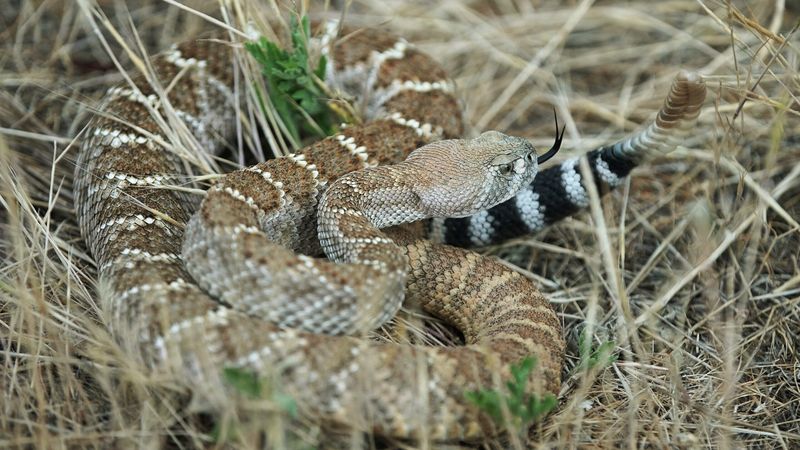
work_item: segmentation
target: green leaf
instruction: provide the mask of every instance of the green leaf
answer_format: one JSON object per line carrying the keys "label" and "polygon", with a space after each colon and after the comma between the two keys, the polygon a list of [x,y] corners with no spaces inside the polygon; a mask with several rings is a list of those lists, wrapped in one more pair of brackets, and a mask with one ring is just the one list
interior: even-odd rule
{"label": "green leaf", "polygon": [[239,432],[234,421],[230,421],[224,422],[226,423],[220,422],[215,423],[210,435],[214,443],[226,443],[234,441],[239,436]]}
{"label": "green leaf", "polygon": [[323,78],[327,61],[323,56],[314,69],[310,68],[307,44],[310,37],[310,26],[308,18],[304,16],[299,19],[292,17],[290,24],[292,48],[288,50],[281,49],[275,44],[263,37],[256,42],[247,43],[246,48],[259,64],[266,79],[270,101],[285,127],[286,131],[295,142],[299,142],[301,133],[322,137],[335,131],[333,125],[334,113],[327,105],[324,99],[324,93],[313,77]]}
{"label": "green leaf", "polygon": [[262,386],[261,382],[255,373],[238,368],[227,367],[223,369],[223,379],[238,392],[252,398],[257,398],[261,397],[262,390]]}
{"label": "green leaf", "polygon": [[327,64],[327,59],[323,54],[320,58],[317,68],[314,71],[315,76],[320,79],[324,80]]}
{"label": "green leaf", "polygon": [[[298,418],[298,409],[296,400],[291,396],[276,389],[274,385],[262,379],[254,372],[234,367],[225,367],[222,372],[223,381],[246,398],[264,400],[269,407],[268,412],[274,414],[287,414],[293,418]],[[215,423],[210,435],[215,443],[227,443],[242,439],[250,434],[255,424],[248,422],[240,422],[236,417],[224,416]],[[291,444],[287,448],[310,448],[301,446],[300,441]],[[262,430],[263,422],[259,421],[257,430]],[[261,401],[256,404],[261,404],[260,408],[264,407]],[[260,414],[265,410],[259,409]]]}
{"label": "green leaf", "polygon": [[588,333],[588,329],[584,328],[578,338],[578,344],[581,362],[578,367],[585,370],[590,370],[596,367],[604,368],[616,361],[619,356],[613,353],[616,344],[612,341],[606,341],[602,343],[595,349],[592,348],[592,340]]}
{"label": "green leaf", "polygon": [[499,396],[496,392],[489,390],[484,390],[480,391],[474,391],[465,393],[467,399],[492,417],[497,423],[502,422],[502,413]]}
{"label": "green leaf", "polygon": [[273,394],[273,400],[277,403],[280,408],[294,418],[298,418],[298,413],[297,406],[296,402],[294,398],[287,394],[279,393]]}
{"label": "green leaf", "polygon": [[491,417],[496,423],[501,425],[505,423],[503,412],[505,406],[512,420],[511,426],[519,430],[542,415],[552,410],[557,404],[556,397],[548,395],[541,399],[535,394],[526,392],[526,385],[531,374],[536,365],[536,358],[528,357],[511,366],[510,370],[512,379],[505,383],[507,393],[503,393],[490,389],[465,392],[465,398]]}
{"label": "green leaf", "polygon": [[549,412],[556,407],[557,403],[555,396],[549,394],[540,399],[536,396],[532,396],[529,400],[527,411],[527,420],[532,421]]}

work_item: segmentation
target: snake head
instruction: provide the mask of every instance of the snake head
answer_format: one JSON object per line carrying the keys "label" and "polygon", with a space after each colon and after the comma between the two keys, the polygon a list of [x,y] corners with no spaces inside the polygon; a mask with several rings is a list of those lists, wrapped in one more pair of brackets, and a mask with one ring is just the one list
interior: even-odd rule
{"label": "snake head", "polygon": [[472,213],[490,208],[511,198],[522,188],[531,183],[538,172],[538,166],[551,158],[559,151],[565,128],[559,133],[557,115],[555,118],[556,136],[554,144],[545,154],[537,156],[534,148],[527,140],[517,137],[510,136],[494,131],[489,131],[482,134],[477,138],[466,142],[477,149],[478,154],[486,154],[482,157],[489,162],[486,177],[488,182],[485,188],[481,203],[474,206],[482,206]]}
{"label": "snake head", "polygon": [[506,135],[496,131],[488,131],[474,139],[437,141],[414,151],[405,162],[417,167],[419,183],[414,184],[412,188],[419,198],[419,208],[431,217],[464,217],[492,207],[512,197],[523,187],[531,183],[538,172],[537,155],[533,146],[525,139]]}
{"label": "snake head", "polygon": [[525,139],[519,137],[511,136],[495,131],[487,131],[467,143],[476,160],[481,161],[480,165],[485,179],[483,193],[479,202],[475,204],[476,211],[487,209],[512,197],[522,188],[532,182],[538,172],[538,165],[537,156],[534,146]]}

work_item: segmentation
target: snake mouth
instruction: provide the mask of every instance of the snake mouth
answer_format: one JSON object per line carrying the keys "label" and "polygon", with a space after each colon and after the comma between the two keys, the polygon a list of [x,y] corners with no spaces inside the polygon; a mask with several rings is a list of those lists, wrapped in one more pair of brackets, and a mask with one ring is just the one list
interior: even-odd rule
{"label": "snake mouth", "polygon": [[555,141],[552,147],[544,154],[537,157],[537,164],[541,164],[547,161],[553,157],[560,149],[563,137],[565,131],[565,127],[566,126],[562,127],[560,134],[558,128],[557,115],[554,108],[554,115],[556,130],[556,136]]}

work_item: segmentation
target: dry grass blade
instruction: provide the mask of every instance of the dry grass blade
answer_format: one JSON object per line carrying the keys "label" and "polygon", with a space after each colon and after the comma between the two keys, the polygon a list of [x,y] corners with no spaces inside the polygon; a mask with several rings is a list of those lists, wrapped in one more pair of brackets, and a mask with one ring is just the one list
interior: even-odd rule
{"label": "dry grass blade", "polygon": [[[567,124],[564,159],[621,138],[654,115],[674,75],[682,68],[702,71],[712,92],[693,135],[680,150],[636,170],[626,189],[602,198],[590,191],[590,210],[543,232],[490,249],[536,280],[558,307],[569,346],[559,410],[531,429],[528,443],[514,436],[514,447],[800,448],[800,392],[797,369],[800,364],[800,139],[800,47],[798,2],[742,0],[593,1],[517,0],[431,3],[384,0],[279,4],[268,0],[47,2],[18,0],[0,9],[0,368],[0,448],[214,447],[228,429],[241,432],[235,447],[357,447],[361,439],[344,430],[340,441],[321,435],[317,425],[288,420],[278,407],[280,396],[211,414],[199,413],[173,380],[155,378],[110,338],[100,305],[105,290],[95,284],[95,270],[75,223],[72,192],[75,146],[99,96],[108,86],[129,80],[125,71],[150,72],[147,56],[215,27],[240,37],[248,35],[248,22],[268,31],[276,15],[308,9],[313,16],[343,18],[353,26],[385,26],[438,58],[455,77],[474,133],[491,127],[526,136],[537,145],[550,145],[553,107]],[[188,128],[167,109],[161,123],[171,131],[165,146],[202,167],[198,181],[219,166],[232,167],[292,148],[289,142],[267,130],[281,127],[274,114],[246,100],[240,109],[231,161],[196,159],[198,145]],[[588,324],[594,345],[613,339],[621,357],[604,370],[579,370],[578,336]],[[397,335],[382,338],[434,343],[449,342],[448,330],[411,311],[398,320]],[[234,69],[244,74],[236,91],[264,87],[251,62],[243,57]],[[430,448],[435,444],[370,440],[368,447]],[[508,448],[509,440],[487,442],[483,448]],[[201,195],[188,183],[179,188]]]}

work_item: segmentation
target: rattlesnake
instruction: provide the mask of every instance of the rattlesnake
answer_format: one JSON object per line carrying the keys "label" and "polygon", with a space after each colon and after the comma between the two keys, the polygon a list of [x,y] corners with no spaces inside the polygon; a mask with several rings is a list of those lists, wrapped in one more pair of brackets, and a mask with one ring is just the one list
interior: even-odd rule
{"label": "rattlesnake", "polygon": [[[198,211],[194,198],[177,187],[192,169],[167,140],[165,112],[174,111],[204,148],[219,148],[235,119],[231,47],[216,40],[200,40],[176,46],[151,60],[158,82],[135,76],[132,85],[109,89],[81,144],[76,171],[76,208],[82,233],[98,265],[100,279],[111,288],[105,303],[112,331],[131,352],[153,367],[172,369],[205,386],[217,386],[223,366],[241,367],[271,379],[296,401],[304,415],[318,420],[400,437],[426,437],[439,440],[472,439],[496,434],[498,425],[465,399],[465,391],[494,386],[508,375],[508,365],[533,354],[539,362],[530,380],[535,391],[558,392],[564,345],[557,316],[532,282],[491,258],[434,241],[466,245],[484,244],[534,230],[587,204],[575,158],[541,173],[515,197],[489,210],[431,210],[422,215],[399,203],[364,215],[354,211],[354,193],[377,193],[380,198],[421,197],[390,189],[397,180],[392,169],[371,169],[330,184],[351,171],[402,161],[412,150],[440,139],[458,138],[464,130],[452,82],[433,60],[404,41],[377,30],[340,30],[346,39],[333,39],[337,27],[328,25],[321,41],[330,60],[326,83],[356,96],[368,120],[294,153],[228,174],[211,187]],[[706,91],[698,75],[680,74],[655,122],[634,137],[588,154],[597,185],[614,187],[631,168],[654,150],[669,150],[695,120]],[[467,345],[460,347],[411,346],[311,332],[359,333],[384,321],[398,308],[398,291],[404,282],[407,300],[460,330]],[[485,150],[501,140],[517,153],[500,162],[525,181],[536,174],[535,158],[521,140],[490,133],[475,140],[436,143],[415,157],[422,159],[470,146]],[[403,184],[423,188],[422,197],[438,189],[434,197],[483,186],[437,184],[451,167],[479,162],[470,158],[460,161],[438,160],[444,170],[415,171]],[[422,225],[431,239],[420,239],[411,228],[391,231],[392,241],[374,227],[453,212],[471,217],[433,220]],[[324,195],[330,213],[320,214],[322,244],[338,260],[363,262],[359,269],[315,260],[321,248],[316,229],[317,205]],[[375,306],[365,300],[385,294],[395,301]],[[478,208],[507,199],[509,193],[483,199]],[[391,179],[379,189],[373,175]]]}

